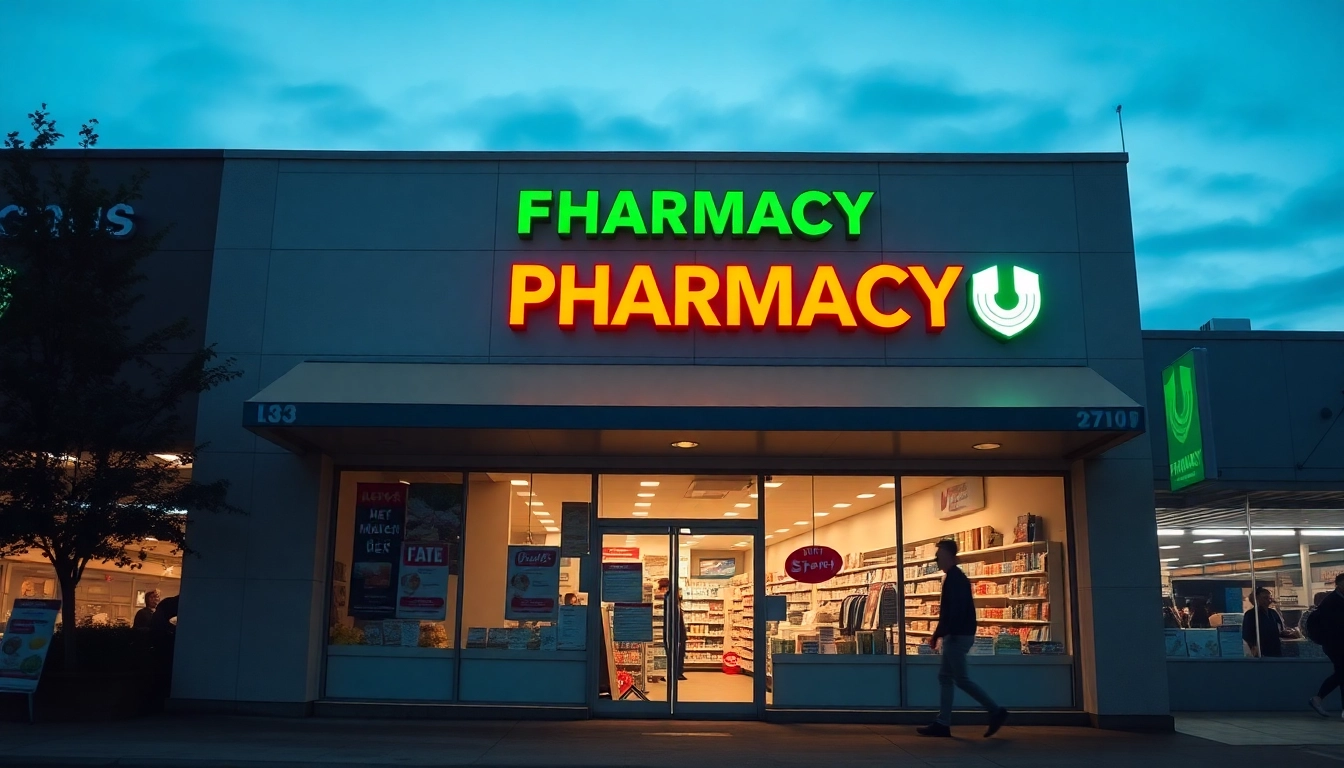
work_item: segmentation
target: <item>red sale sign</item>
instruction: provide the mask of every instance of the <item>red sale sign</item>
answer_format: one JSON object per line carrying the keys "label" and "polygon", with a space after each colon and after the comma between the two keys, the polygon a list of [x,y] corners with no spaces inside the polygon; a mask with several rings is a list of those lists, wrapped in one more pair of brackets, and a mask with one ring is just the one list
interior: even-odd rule
{"label": "red sale sign", "polygon": [[843,566],[843,559],[837,551],[829,547],[821,546],[807,546],[794,551],[786,558],[786,573],[797,582],[816,584],[824,582],[832,578],[840,572]]}

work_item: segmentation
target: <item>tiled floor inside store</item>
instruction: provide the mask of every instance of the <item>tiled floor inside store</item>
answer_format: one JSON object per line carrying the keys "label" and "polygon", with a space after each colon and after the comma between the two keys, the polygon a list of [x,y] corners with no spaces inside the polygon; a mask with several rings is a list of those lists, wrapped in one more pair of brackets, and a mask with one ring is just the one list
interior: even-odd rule
{"label": "tiled floor inside store", "polygon": [[[681,682],[678,688],[679,701],[688,702],[751,703],[753,694],[753,678],[743,674],[729,675],[719,672],[687,671],[687,680]],[[649,693],[650,699],[666,701],[666,683],[651,683]]]}
{"label": "tiled floor inside store", "polygon": [[1177,732],[1230,745],[1344,745],[1344,721],[1337,714],[1329,718],[1321,718],[1304,706],[1302,712],[1263,713],[1180,713],[1175,716]]}

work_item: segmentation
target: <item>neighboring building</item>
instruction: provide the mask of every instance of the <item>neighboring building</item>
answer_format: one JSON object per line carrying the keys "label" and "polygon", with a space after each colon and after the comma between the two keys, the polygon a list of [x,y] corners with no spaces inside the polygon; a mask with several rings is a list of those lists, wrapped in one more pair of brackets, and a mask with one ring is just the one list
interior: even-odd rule
{"label": "neighboring building", "polygon": [[[958,537],[989,638],[975,673],[1002,702],[1042,722],[1089,722],[1108,727],[1170,727],[1170,711],[1223,701],[1203,692],[1318,673],[1314,661],[1218,660],[1217,672],[1164,656],[1163,597],[1219,579],[1224,600],[1252,575],[1225,552],[1208,569],[1160,568],[1153,490],[1167,487],[1161,369],[1193,347],[1208,348],[1210,404],[1203,414],[1223,475],[1178,494],[1157,494],[1162,527],[1238,526],[1221,511],[1245,500],[1280,527],[1320,531],[1336,512],[1298,519],[1276,508],[1310,490],[1321,507],[1344,491],[1344,438],[1321,408],[1341,409],[1341,335],[1244,332],[1140,333],[1125,155],[906,155],[619,153],[103,152],[109,175],[149,163],[153,185],[134,207],[140,229],[178,224],[149,281],[150,311],[186,313],[245,375],[199,398],[196,477],[231,481],[231,501],[250,514],[193,519],[182,590],[173,696],[178,707],[282,714],[404,711],[380,705],[418,703],[449,716],[724,716],[846,720],[870,711],[928,710],[937,703],[936,661],[925,646],[938,596],[930,549],[941,537]],[[686,631],[684,682],[670,676],[658,579],[677,582]],[[825,545],[842,557],[840,574],[813,586],[786,577],[792,551]],[[1333,370],[1306,365],[1307,346],[1331,350]]]}

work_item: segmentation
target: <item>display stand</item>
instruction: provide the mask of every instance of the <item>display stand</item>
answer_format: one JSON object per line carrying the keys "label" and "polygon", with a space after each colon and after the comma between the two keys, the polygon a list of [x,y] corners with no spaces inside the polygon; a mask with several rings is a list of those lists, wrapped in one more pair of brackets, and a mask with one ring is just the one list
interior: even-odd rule
{"label": "display stand", "polygon": [[[619,688],[618,668],[620,666],[616,660],[616,652],[612,622],[611,607],[604,603],[601,608],[602,612],[603,634],[603,644],[602,648],[605,659],[603,670],[607,677],[607,694],[614,700],[623,700],[632,695],[643,701],[651,701],[643,689],[644,684],[643,661],[638,664],[640,668],[640,676],[632,681],[631,686],[617,696],[616,692]],[[640,654],[643,658],[642,648]]]}

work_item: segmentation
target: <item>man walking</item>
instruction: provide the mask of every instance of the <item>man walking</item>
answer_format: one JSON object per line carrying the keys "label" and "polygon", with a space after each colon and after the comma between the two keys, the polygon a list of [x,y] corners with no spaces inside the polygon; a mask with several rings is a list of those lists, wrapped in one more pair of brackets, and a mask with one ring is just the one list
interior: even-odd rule
{"label": "man walking", "polygon": [[1344,572],[1335,577],[1335,589],[1311,613],[1307,620],[1307,633],[1311,640],[1322,645],[1324,652],[1333,664],[1333,674],[1324,680],[1316,696],[1309,701],[1310,706],[1323,717],[1329,717],[1322,700],[1336,688],[1340,688],[1344,698]]}
{"label": "man walking", "polygon": [[670,586],[670,579],[662,578],[657,583],[658,597],[664,601],[664,645],[668,668],[668,675],[682,681],[686,680],[685,671],[685,655],[688,636],[683,612],[681,607],[680,590],[673,592]]}
{"label": "man walking", "polygon": [[941,686],[940,712],[935,722],[916,731],[922,736],[950,737],[951,713],[955,692],[954,685],[971,696],[985,708],[989,715],[989,725],[984,737],[994,736],[1008,718],[1008,711],[998,705],[977,685],[967,677],[966,657],[974,642],[976,630],[976,615],[971,587],[967,578],[957,565],[957,544],[949,539],[938,542],[936,553],[936,562],[945,575],[942,586],[938,624],[929,642],[935,651],[942,642],[941,666],[938,678]]}

